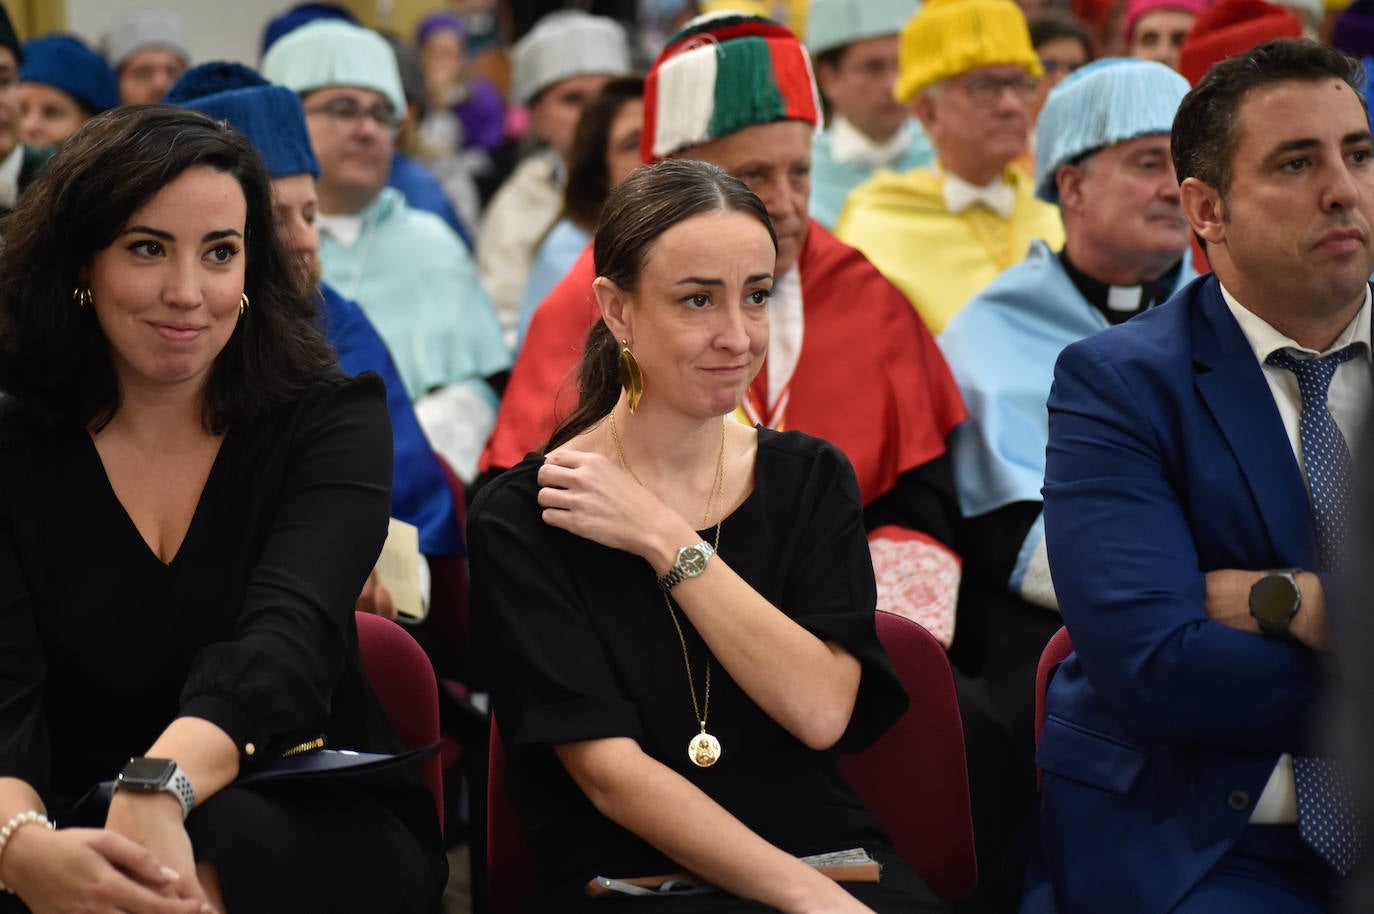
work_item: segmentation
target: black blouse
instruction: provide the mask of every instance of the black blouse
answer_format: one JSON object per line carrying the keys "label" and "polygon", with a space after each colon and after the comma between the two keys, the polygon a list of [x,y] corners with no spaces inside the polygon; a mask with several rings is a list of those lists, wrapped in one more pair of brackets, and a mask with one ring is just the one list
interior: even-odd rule
{"label": "black blouse", "polygon": [[[594,875],[629,876],[671,872],[680,868],[636,836],[601,816],[559,763],[551,747],[568,742],[610,737],[631,737],[649,754],[695,784],[765,839],[795,855],[887,844],[879,827],[839,773],[831,753],[810,750],[757,707],[720,666],[713,662],[708,728],[722,742],[722,758],[713,768],[697,768],[687,760],[687,743],[697,731],[679,638],[647,562],[544,524],[536,501],[541,455],[532,455],[485,488],[474,504],[469,523],[474,604],[493,683],[493,705],[509,755],[511,799],[533,826],[537,894],[571,898]],[[860,498],[852,469],[838,448],[801,433],[759,429],[754,490],[722,526],[719,556],[766,599],[819,638],[836,641],[860,660],[863,671],[856,707],[838,750],[858,750],[879,737],[903,712],[908,700],[874,631],[875,587]],[[707,648],[684,614],[679,612],[700,700]]]}
{"label": "black blouse", "polygon": [[131,755],[142,754],[176,716],[196,716],[217,724],[237,742],[244,768],[322,733],[338,748],[395,748],[395,738],[360,669],[352,616],[355,599],[386,535],[391,471],[391,439],[382,383],[370,373],[353,380],[340,375],[314,383],[300,398],[226,434],[178,554],[166,565],[149,549],[110,486],[94,444],[83,428],[44,430],[18,406],[0,418],[0,775],[19,777],[37,788],[56,815],[95,782],[113,778]]}

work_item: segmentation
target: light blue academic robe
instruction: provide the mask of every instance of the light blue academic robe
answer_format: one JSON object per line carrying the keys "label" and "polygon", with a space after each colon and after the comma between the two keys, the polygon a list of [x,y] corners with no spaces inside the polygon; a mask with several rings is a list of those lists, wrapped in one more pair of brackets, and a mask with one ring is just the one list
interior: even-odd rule
{"label": "light blue academic robe", "polygon": [[[968,408],[968,419],[956,427],[949,438],[957,492],[964,517],[976,517],[1016,502],[1041,501],[1048,433],[1047,401],[1057,358],[1066,346],[1109,327],[1108,319],[1082,295],[1065,270],[1059,256],[1042,241],[1035,240],[1026,259],[1002,273],[956,314],[936,338]],[[1018,593],[1033,551],[1044,538],[1042,520],[1037,520],[1022,548],[1009,586]],[[1186,254],[1174,292],[1195,277],[1190,254]]]}
{"label": "light blue academic robe", "polygon": [[462,223],[438,180],[418,161],[397,151],[393,156],[388,185],[401,192],[413,208],[433,213],[438,216],[453,230],[468,249],[472,250],[472,241],[467,229]]}
{"label": "light blue academic robe", "polygon": [[562,218],[554,225],[536,251],[529,278],[520,303],[518,313],[518,335],[516,347],[517,354],[535,311],[547,295],[566,275],[591,240],[593,235],[566,218]]}
{"label": "light blue academic robe", "polygon": [[385,383],[394,444],[392,515],[418,528],[420,551],[426,555],[462,555],[466,553],[459,527],[454,496],[443,469],[423,432],[385,344],[357,305],[345,299],[325,282],[320,285],[324,326],[328,337],[337,351],[342,370],[355,375],[365,371],[375,371]]}
{"label": "light blue academic robe", "polygon": [[460,240],[437,216],[408,207],[399,191],[385,187],[377,199],[360,213],[363,231],[353,245],[345,246],[327,231],[322,232],[320,252],[324,279],[361,307],[388,347],[412,402],[436,388],[459,384],[472,385],[495,409],[497,396],[482,379],[510,368],[511,361],[492,302],[482,286],[471,257]]}
{"label": "light blue academic robe", "polygon": [[[872,176],[878,170],[864,165],[837,161],[832,150],[832,128],[828,128],[816,135],[813,142],[811,180],[810,215],[828,229],[833,230],[846,198],[851,190]],[[912,141],[905,154],[889,166],[890,170],[900,172],[932,165],[934,161],[934,151],[920,124],[913,119],[908,121],[908,127],[912,132]]]}

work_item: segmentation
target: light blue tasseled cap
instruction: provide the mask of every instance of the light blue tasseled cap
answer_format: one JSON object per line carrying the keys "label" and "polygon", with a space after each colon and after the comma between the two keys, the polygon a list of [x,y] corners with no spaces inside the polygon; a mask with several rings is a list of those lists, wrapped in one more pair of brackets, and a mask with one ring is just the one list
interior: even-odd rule
{"label": "light blue tasseled cap", "polygon": [[344,86],[372,90],[387,99],[396,113],[405,113],[406,104],[395,53],[383,37],[375,32],[341,20],[325,18],[310,22],[291,31],[271,45],[262,60],[261,75],[269,82],[284,86],[303,95],[315,90],[332,86]]}
{"label": "light blue tasseled cap", "polygon": [[1164,64],[1131,58],[1104,58],[1077,69],[1050,92],[1036,124],[1036,162],[1034,186],[1037,198],[1056,205],[1060,201],[1055,176],[1061,166],[1096,150],[1149,134],[1169,133],[1179,104],[1190,89],[1188,81]]}
{"label": "light blue tasseled cap", "polygon": [[868,38],[899,34],[904,26],[920,9],[920,0],[812,0],[807,15],[804,44],[813,58],[822,54]]}

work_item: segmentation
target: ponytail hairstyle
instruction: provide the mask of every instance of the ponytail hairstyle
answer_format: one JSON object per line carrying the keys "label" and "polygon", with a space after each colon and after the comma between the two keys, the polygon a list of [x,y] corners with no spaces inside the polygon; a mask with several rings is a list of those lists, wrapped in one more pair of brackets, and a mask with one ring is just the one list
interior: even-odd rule
{"label": "ponytail hairstyle", "polygon": [[[608,196],[596,230],[593,250],[595,272],[630,294],[637,289],[640,275],[660,236],[668,229],[698,215],[716,212],[739,212],[754,216],[767,230],[776,251],[777,239],[763,202],[741,182],[714,165],[693,159],[667,159],[639,169]],[[619,346],[602,318],[597,319],[588,333],[578,371],[579,404],[557,428],[543,450],[552,451],[593,426],[609,413],[620,396],[618,368]]]}

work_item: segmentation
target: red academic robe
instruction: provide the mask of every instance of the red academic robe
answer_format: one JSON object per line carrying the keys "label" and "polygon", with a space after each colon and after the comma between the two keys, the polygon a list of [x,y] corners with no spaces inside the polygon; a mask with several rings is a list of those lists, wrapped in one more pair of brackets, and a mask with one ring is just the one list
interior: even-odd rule
{"label": "red academic robe", "polygon": [[[906,298],[855,249],[843,244],[813,219],[798,262],[802,286],[804,335],[784,418],[784,426],[826,439],[840,447],[853,464],[865,504],[888,491],[900,474],[944,454],[947,435],[966,415],[958,390],[934,339]],[[548,440],[559,420],[571,412],[577,401],[576,369],[588,330],[600,314],[592,290],[594,271],[590,245],[535,312],[503,396],[495,427],[480,461],[481,469],[511,467]],[[767,370],[761,369],[750,391],[766,403]]]}

